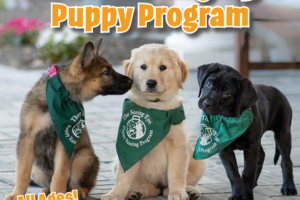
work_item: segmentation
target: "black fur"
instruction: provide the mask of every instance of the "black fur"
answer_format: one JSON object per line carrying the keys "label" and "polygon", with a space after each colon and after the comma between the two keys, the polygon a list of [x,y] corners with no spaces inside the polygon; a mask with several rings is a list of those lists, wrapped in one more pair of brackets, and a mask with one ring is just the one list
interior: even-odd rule
{"label": "black fur", "polygon": [[[282,158],[281,167],[282,167],[283,183],[281,191],[282,195],[296,195],[297,191],[293,179],[293,165],[290,157],[291,149],[291,131],[292,109],[287,99],[278,89],[271,86],[261,85],[253,85],[250,80],[229,66],[214,63],[212,64],[204,65],[198,68],[198,82],[200,87],[199,96],[201,95],[198,104],[200,109],[204,110],[205,113],[213,115],[221,114],[228,117],[239,117],[244,110],[251,107],[254,117],[253,122],[243,135],[219,153],[219,156],[224,166],[232,187],[232,196],[228,199],[235,200],[239,199],[246,200],[253,200],[253,188],[257,185],[257,181],[261,172],[265,156],[263,148],[261,145],[261,136],[268,130],[273,131],[275,135],[276,147],[274,162],[276,164],[281,154]],[[239,173],[233,149],[244,150],[244,170],[241,177]]]}

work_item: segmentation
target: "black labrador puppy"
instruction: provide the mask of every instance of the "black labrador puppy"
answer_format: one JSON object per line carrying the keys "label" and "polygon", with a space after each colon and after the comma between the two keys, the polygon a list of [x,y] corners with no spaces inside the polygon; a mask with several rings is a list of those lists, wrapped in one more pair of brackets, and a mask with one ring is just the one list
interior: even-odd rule
{"label": "black labrador puppy", "polygon": [[[212,64],[204,65],[198,68],[198,82],[200,87],[199,96],[201,96],[198,104],[200,109],[210,115],[216,115],[220,114],[229,117],[239,117],[243,111],[251,107],[254,117],[253,122],[244,134],[219,153],[219,156],[224,166],[232,187],[232,196],[228,199],[233,200],[253,200],[253,188],[257,185],[257,181],[262,170],[265,154],[261,144],[261,137],[267,130],[271,130],[275,133],[276,149],[274,160],[274,164],[276,164],[281,154],[282,158],[281,167],[282,167],[283,183],[281,190],[282,195],[296,195],[297,193],[293,178],[293,165],[290,157],[291,149],[291,129],[292,109],[286,97],[276,88],[264,85],[253,85],[251,81],[229,66],[214,63]],[[244,169],[241,177],[239,173],[234,152],[234,149],[244,150]]]}

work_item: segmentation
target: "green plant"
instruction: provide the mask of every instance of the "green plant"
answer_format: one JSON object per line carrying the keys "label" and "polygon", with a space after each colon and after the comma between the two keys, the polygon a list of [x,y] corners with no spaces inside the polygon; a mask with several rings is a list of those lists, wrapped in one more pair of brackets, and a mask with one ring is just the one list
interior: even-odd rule
{"label": "green plant", "polygon": [[56,43],[54,40],[54,35],[52,34],[50,38],[39,50],[40,55],[45,63],[50,64],[55,63],[59,61],[67,61],[73,58],[78,55],[81,50],[86,42],[89,38],[85,36],[81,35],[77,36],[72,42],[67,42],[61,41]]}

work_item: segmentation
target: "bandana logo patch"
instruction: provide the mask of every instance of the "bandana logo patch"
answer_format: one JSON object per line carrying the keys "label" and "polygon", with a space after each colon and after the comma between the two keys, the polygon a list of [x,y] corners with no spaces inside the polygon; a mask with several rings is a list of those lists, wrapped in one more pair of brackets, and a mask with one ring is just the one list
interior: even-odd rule
{"label": "bandana logo patch", "polygon": [[[219,142],[218,134],[217,133],[214,129],[208,127],[204,130],[206,131],[205,135],[200,136],[200,140],[201,138],[200,144],[203,146],[200,148],[200,152],[207,153],[211,153],[212,150],[217,147],[217,142]],[[212,143],[214,144],[211,144]]]}
{"label": "bandana logo patch", "polygon": [[78,138],[79,138],[84,129],[85,125],[85,121],[84,120],[80,120],[72,129],[73,135]]}
{"label": "bandana logo patch", "polygon": [[124,114],[123,116],[123,120],[124,120],[126,125],[123,125],[122,130],[122,137],[125,141],[128,146],[134,147],[138,148],[148,143],[150,143],[150,141],[153,135],[153,130],[151,130],[147,131],[147,126],[151,125],[153,123],[152,122],[149,115],[140,111],[130,110],[129,112]]}
{"label": "bandana logo patch", "polygon": [[212,137],[213,133],[217,132],[213,129],[208,127],[204,124],[201,124],[200,127],[201,140],[200,144],[204,146],[205,146],[211,143],[212,141]]}
{"label": "bandana logo patch", "polygon": [[131,120],[129,120],[126,126],[126,131],[129,138],[134,139],[139,139],[143,137],[146,133],[146,127],[144,122],[139,119],[141,118],[137,115],[133,115]]}
{"label": "bandana logo patch", "polygon": [[[80,137],[85,127],[84,113],[83,112],[79,112],[77,115],[73,115],[69,123],[66,128],[65,127],[64,134],[65,138],[69,140],[69,141],[75,145]],[[76,123],[76,124],[72,126],[72,124]]]}
{"label": "bandana logo patch", "polygon": [[[206,153],[210,153],[217,145],[217,142],[219,142],[218,134],[214,128],[210,127],[209,127],[205,124],[201,124],[200,127],[200,143],[202,146],[202,148],[200,148],[200,152]],[[209,123],[209,118],[208,120],[207,116],[202,116],[202,119]],[[212,143],[214,144],[211,144]]]}

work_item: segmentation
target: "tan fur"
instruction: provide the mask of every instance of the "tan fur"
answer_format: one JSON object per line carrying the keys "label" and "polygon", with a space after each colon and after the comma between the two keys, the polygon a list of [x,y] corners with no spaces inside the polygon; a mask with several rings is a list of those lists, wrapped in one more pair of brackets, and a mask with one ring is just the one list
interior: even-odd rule
{"label": "tan fur", "polygon": [[[166,137],[145,156],[125,173],[118,161],[117,165],[116,180],[116,186],[107,194],[102,196],[102,200],[117,200],[126,198],[131,199],[145,198],[160,195],[160,189],[164,189],[163,195],[168,195],[168,200],[178,200],[193,199],[200,197],[200,191],[195,186],[202,176],[206,168],[206,160],[201,160],[197,161],[192,158],[193,150],[189,142],[187,131],[186,122],[184,121],[178,125],[172,125],[170,131]],[[149,44],[133,50],[131,58],[123,62],[123,68],[126,75],[133,78],[134,83],[132,88],[128,93],[128,98],[140,106],[162,110],[170,110],[178,107],[182,104],[183,99],[177,95],[183,83],[187,79],[188,71],[187,66],[185,62],[181,60],[176,52],[163,45],[153,44]],[[147,91],[146,81],[154,78],[157,82],[157,92],[153,93]],[[158,67],[164,65],[168,68],[164,71],[160,71]],[[141,65],[146,65],[148,69],[144,70],[140,69]],[[149,101],[150,100],[160,99],[160,102],[154,103]]]}
{"label": "tan fur", "polygon": [[84,199],[86,198],[88,193],[89,193],[90,190],[87,188],[82,187],[78,187],[73,189],[78,190],[80,196]]}
{"label": "tan fur", "polygon": [[[51,118],[49,113],[42,113],[38,110],[33,110],[27,114],[27,118],[24,119],[25,127],[26,130],[30,133],[35,134],[42,130],[51,122]],[[34,135],[30,136],[32,137],[36,136]]]}
{"label": "tan fur", "polygon": [[67,191],[67,187],[66,183],[67,183],[70,176],[70,166],[72,161],[71,160],[66,153],[62,144],[58,139],[57,141],[56,148],[55,152],[56,152],[54,159],[54,166],[55,166],[54,170],[55,172],[52,178],[50,189],[50,193],[54,192],[59,193],[64,193]]}
{"label": "tan fur", "polygon": [[[50,185],[52,176],[53,176],[53,173],[49,173],[49,174],[46,173],[37,166],[34,163],[32,168],[31,175],[32,176],[31,178],[33,181],[34,179],[36,183],[42,187],[46,187]],[[49,194],[50,192],[50,187],[49,189]]]}
{"label": "tan fur", "polygon": [[[37,184],[41,186],[46,187],[43,191],[48,194],[51,192],[63,193],[73,189],[78,189],[80,193],[80,198],[85,198],[95,184],[99,166],[99,161],[93,149],[86,126],[81,136],[75,145],[75,149],[72,157],[70,158],[59,139],[56,132],[50,115],[46,97],[46,87],[48,76],[44,74],[28,94],[22,107],[20,123],[20,135],[18,141],[17,147],[16,184],[12,194],[6,196],[4,200],[15,200],[18,195],[24,195],[26,192],[31,179]],[[97,45],[97,49],[95,49],[93,43],[89,42],[85,45],[81,53],[69,64],[61,66],[57,69],[58,74],[62,82],[69,94],[71,99],[78,103],[91,100],[97,95],[118,94],[122,94],[126,92],[130,89],[132,82],[129,78],[115,72],[110,65],[105,59],[98,55],[101,39]]]}

